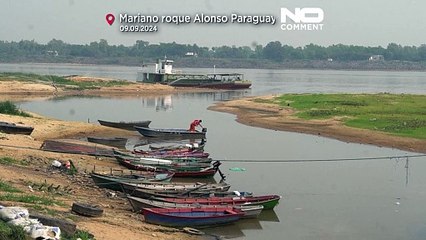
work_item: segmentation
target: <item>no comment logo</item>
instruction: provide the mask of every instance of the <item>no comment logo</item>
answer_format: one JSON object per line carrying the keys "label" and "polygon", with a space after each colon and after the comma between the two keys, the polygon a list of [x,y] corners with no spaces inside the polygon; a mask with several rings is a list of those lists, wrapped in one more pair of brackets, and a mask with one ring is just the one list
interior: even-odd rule
{"label": "no comment logo", "polygon": [[[320,8],[295,8],[294,11],[291,11],[287,8],[281,8],[281,29],[286,31],[299,30],[306,30],[308,31],[321,30],[323,29],[324,11]],[[288,22],[289,19],[292,22]]]}

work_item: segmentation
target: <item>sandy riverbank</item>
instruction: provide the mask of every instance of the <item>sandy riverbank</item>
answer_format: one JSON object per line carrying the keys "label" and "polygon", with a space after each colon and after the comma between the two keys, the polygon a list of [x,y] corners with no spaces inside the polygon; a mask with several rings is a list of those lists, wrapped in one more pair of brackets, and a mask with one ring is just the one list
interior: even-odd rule
{"label": "sandy riverbank", "polygon": [[394,148],[413,152],[426,153],[426,140],[416,139],[391,135],[383,132],[355,128],[344,126],[338,118],[323,120],[304,120],[294,116],[294,110],[288,108],[285,109],[273,104],[254,102],[253,99],[270,99],[275,96],[267,96],[263,97],[258,97],[248,98],[219,103],[208,109],[235,114],[238,122],[248,125],[276,130],[296,132],[319,135],[336,139],[347,142],[370,144],[378,146]]}
{"label": "sandy riverbank", "polygon": [[[61,216],[74,220],[79,229],[86,230],[95,235],[96,239],[108,240],[125,239],[195,239],[195,237],[182,233],[175,229],[161,227],[144,223],[140,214],[132,213],[130,204],[124,199],[119,197],[107,197],[108,190],[96,188],[86,172],[90,172],[95,164],[97,171],[107,171],[112,167],[116,169],[121,169],[114,159],[92,157],[84,155],[47,152],[39,149],[44,139],[69,138],[79,138],[85,136],[120,136],[135,137],[138,133],[105,127],[95,124],[76,122],[69,122],[46,118],[41,116],[29,117],[23,117],[0,114],[0,121],[4,121],[33,126],[34,130],[31,136],[0,133],[0,157],[11,157],[18,160],[19,164],[7,165],[1,165],[0,172],[0,179],[20,189],[26,194],[31,194],[48,197],[52,197],[66,204],[66,206],[54,206],[57,216]],[[97,204],[104,208],[104,216],[97,218],[91,218],[83,217],[70,213],[72,203],[77,201]],[[45,180],[49,184],[68,186],[72,189],[71,193],[59,194],[37,191],[31,192],[28,186],[29,182],[42,184]],[[69,160],[74,162],[80,172],[75,176],[71,176],[49,169],[50,164],[55,159],[63,162]],[[24,205],[18,202],[2,202],[0,204],[9,205]]]}
{"label": "sandy riverbank", "polygon": [[[58,85],[54,85],[47,82],[36,81],[34,82],[22,80],[8,79],[2,79],[0,82],[0,100],[14,99],[25,96],[26,97],[57,96],[76,95],[119,96],[134,96],[159,95],[190,92],[213,92],[218,90],[191,88],[177,88],[162,84],[153,84],[137,82],[130,82],[125,80],[121,80],[106,78],[75,76],[73,77],[68,77],[67,79],[77,83],[90,83],[94,85],[99,85],[99,87],[84,89],[76,89],[75,86]],[[124,84],[118,84],[110,86],[104,86],[109,82],[123,82]]]}

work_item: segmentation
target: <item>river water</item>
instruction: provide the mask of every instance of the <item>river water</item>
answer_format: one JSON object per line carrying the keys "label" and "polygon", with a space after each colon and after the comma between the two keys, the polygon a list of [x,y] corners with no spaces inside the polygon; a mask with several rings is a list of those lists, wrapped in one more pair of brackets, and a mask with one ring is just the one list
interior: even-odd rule
{"label": "river water", "polygon": [[[120,98],[74,97],[20,103],[22,108],[59,119],[93,122],[98,119],[121,120],[152,120],[151,127],[188,127],[191,120],[200,118],[208,129],[206,150],[215,159],[223,160],[222,170],[234,190],[249,191],[259,194],[277,194],[283,197],[274,211],[266,211],[257,219],[244,220],[232,225],[205,230],[210,233],[234,239],[354,239],[396,239],[426,239],[426,209],[424,205],[426,198],[426,158],[388,158],[379,160],[327,161],[304,161],[311,160],[391,156],[406,156],[416,154],[399,150],[344,142],[317,136],[250,127],[237,123],[234,115],[206,110],[215,102],[244,96],[283,93],[340,92],[381,92],[426,94],[426,72],[385,72],[282,70],[216,69],[216,72],[240,72],[253,81],[252,90],[215,93],[194,93],[147,97]],[[137,67],[34,64],[0,64],[0,71],[17,71],[64,75],[80,74],[89,76],[112,77],[132,80],[136,79]],[[192,72],[211,72],[210,69],[183,69]],[[268,160],[284,160],[280,163],[261,162]],[[246,169],[238,172],[229,170],[236,167]]]}

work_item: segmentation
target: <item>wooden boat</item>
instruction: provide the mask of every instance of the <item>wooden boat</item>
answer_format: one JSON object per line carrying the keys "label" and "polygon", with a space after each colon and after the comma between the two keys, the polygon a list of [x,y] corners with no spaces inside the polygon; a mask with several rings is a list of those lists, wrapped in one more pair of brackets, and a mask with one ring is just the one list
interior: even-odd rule
{"label": "wooden boat", "polygon": [[110,127],[123,129],[133,131],[135,131],[134,126],[143,127],[148,127],[151,122],[152,121],[142,121],[126,122],[122,121],[118,122],[114,122],[102,120],[98,120],[98,121],[101,125]]}
{"label": "wooden boat", "polygon": [[141,165],[158,166],[166,165],[166,166],[174,164],[173,163],[173,161],[171,160],[155,158],[141,157],[130,157],[119,155],[115,155],[115,158],[119,161],[127,161],[131,162],[135,164]]}
{"label": "wooden boat", "polygon": [[194,151],[189,151],[183,152],[185,151],[180,152],[170,151],[145,151],[135,150],[132,152],[136,155],[147,157],[152,156],[152,157],[163,158],[189,158],[187,157],[194,158],[208,158],[210,154],[209,153]]}
{"label": "wooden boat", "polygon": [[135,160],[129,159],[128,157],[124,157],[116,155],[115,157],[119,163],[129,169],[136,170],[146,170],[151,171],[149,170],[160,171],[165,169],[175,172],[175,177],[195,178],[203,178],[212,177],[219,171],[219,167],[221,163],[218,161],[214,163],[212,167],[209,163],[208,166],[202,165],[202,163],[196,165],[195,163],[191,165],[187,163],[183,164],[165,165],[152,165],[143,164]]}
{"label": "wooden boat", "polygon": [[114,137],[112,138],[94,137],[87,137],[88,142],[96,143],[106,145],[120,148],[124,148],[127,142],[127,138]]}
{"label": "wooden boat", "polygon": [[134,148],[133,153],[137,154],[146,155],[161,155],[165,154],[170,155],[176,154],[176,155],[188,153],[201,153],[204,151],[195,150],[187,148],[180,148],[182,149],[166,150],[151,150],[147,151],[145,150],[135,149]]}
{"label": "wooden boat", "polygon": [[165,226],[177,227],[198,226],[208,226],[231,223],[237,221],[245,214],[240,211],[237,211],[232,208],[176,208],[172,209],[150,208],[144,208],[142,211],[145,221],[149,223],[162,225]]}
{"label": "wooden boat", "polygon": [[221,205],[225,204],[238,205],[262,205],[266,211],[268,209],[273,209],[279,202],[282,196],[274,195],[265,195],[263,196],[239,197],[220,197],[198,198],[159,198],[155,197],[152,199],[166,202],[177,203],[197,204],[210,205]]}
{"label": "wooden boat", "polygon": [[204,150],[205,142],[205,141],[200,142],[202,143],[196,143],[178,144],[171,144],[165,145],[164,143],[162,144],[150,144],[149,147],[151,150],[156,151],[164,151],[182,149],[188,149],[202,151]]}
{"label": "wooden boat", "polygon": [[4,122],[0,122],[0,132],[6,133],[9,134],[19,134],[30,135],[34,129],[34,128],[29,126],[17,125],[14,123]]}
{"label": "wooden boat", "polygon": [[90,155],[97,156],[101,156],[114,157],[114,153],[112,148],[105,147],[83,141],[80,141],[72,139],[57,139],[55,140],[45,140],[40,148],[43,150],[48,151],[65,153],[80,154]]}
{"label": "wooden boat", "polygon": [[174,168],[175,173],[175,177],[188,178],[204,178],[213,177],[218,171],[221,164],[221,162],[217,161],[212,166],[200,169],[196,169]]}
{"label": "wooden boat", "polygon": [[207,205],[191,204],[187,204],[171,203],[153,200],[139,198],[133,196],[127,195],[127,199],[135,212],[140,212],[144,208],[213,208],[222,208],[224,207],[229,208],[233,208],[244,213],[243,218],[254,218],[258,216],[261,212],[263,210],[263,206],[259,205],[255,205],[251,206],[247,205]]}
{"label": "wooden boat", "polygon": [[152,199],[153,197],[172,198],[186,198],[190,197],[193,198],[222,197],[227,197],[252,196],[252,193],[248,192],[238,192],[238,194],[234,191],[224,191],[218,192],[214,190],[213,191],[209,191],[201,189],[183,190],[157,190],[139,189],[141,188],[136,189],[132,188],[132,189],[129,188],[131,195],[137,197],[145,199]]}
{"label": "wooden boat", "polygon": [[108,175],[99,173],[91,172],[91,177],[97,186],[102,188],[106,188],[117,191],[122,191],[121,184],[119,183],[131,183],[136,184],[143,183],[149,181],[155,182],[170,181],[174,174],[173,172],[165,172],[161,173],[153,172],[145,172],[136,174],[122,175]]}
{"label": "wooden boat", "polygon": [[[141,166],[143,170],[143,168],[147,166],[160,168],[165,169],[170,169],[177,170],[181,169],[186,170],[200,170],[204,168],[210,167],[210,162],[186,161],[181,161],[166,159],[153,158],[139,157],[131,157],[119,155],[115,155],[115,157],[119,163],[127,162],[127,164],[122,164],[129,168],[137,170],[137,166]],[[132,168],[130,166],[132,165],[136,165]]]}
{"label": "wooden boat", "polygon": [[136,130],[142,135],[146,137],[170,137],[191,138],[205,138],[206,136],[207,129],[203,127],[203,131],[190,131],[186,129],[163,129],[153,128],[139,127],[135,127]]}
{"label": "wooden boat", "polygon": [[121,157],[125,158],[137,160],[139,158],[157,158],[171,160],[175,162],[183,162],[204,163],[211,163],[212,159],[210,158],[204,157],[209,155],[198,156],[184,155],[173,154],[169,155],[152,155],[136,154],[129,152],[125,152],[114,149],[114,154]]}
{"label": "wooden boat", "polygon": [[[135,151],[131,152],[124,152],[116,150],[113,152],[117,155],[127,157],[145,157],[152,158],[173,159],[188,159],[201,158],[199,159],[205,158],[203,159],[208,158],[210,154],[196,151],[192,152],[173,153],[168,153],[160,151],[147,151],[139,152]],[[203,161],[201,160],[195,160],[198,161]]]}
{"label": "wooden boat", "polygon": [[224,192],[229,191],[230,185],[226,183],[205,184],[199,183],[173,183],[175,182],[167,183],[154,183],[148,182],[139,184],[135,184],[127,183],[122,182],[121,184],[123,189],[125,193],[132,195],[133,192],[138,189],[147,190],[165,190],[188,191],[193,191],[198,190],[196,191],[217,192]]}

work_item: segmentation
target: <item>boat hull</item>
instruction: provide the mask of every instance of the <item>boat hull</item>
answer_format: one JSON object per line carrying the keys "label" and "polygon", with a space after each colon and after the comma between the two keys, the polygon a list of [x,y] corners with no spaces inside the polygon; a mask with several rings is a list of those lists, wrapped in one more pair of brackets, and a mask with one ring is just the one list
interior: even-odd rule
{"label": "boat hull", "polygon": [[114,157],[114,153],[112,148],[105,147],[101,146],[98,146],[94,144],[81,141],[64,139],[64,140],[57,139],[55,140],[45,140],[41,147],[42,150],[56,152],[67,153],[78,154],[82,154],[95,156],[99,156]]}
{"label": "boat hull", "polygon": [[234,222],[239,220],[243,215],[243,213],[234,211],[232,208],[213,208],[209,209],[199,208],[168,209],[148,208],[144,208],[142,211],[146,222],[160,225],[165,226],[176,227],[199,226],[210,226],[226,224]]}
{"label": "boat hull", "polygon": [[120,148],[124,148],[127,142],[127,138],[109,138],[91,137],[87,137],[88,142],[96,143]]}
{"label": "boat hull", "polygon": [[223,204],[242,205],[242,204],[247,205],[262,205],[266,211],[267,210],[272,209],[278,204],[281,197],[276,195],[269,195],[265,196],[241,197],[228,198],[230,197],[220,198],[222,197],[204,198],[159,198],[155,197],[152,199],[156,200],[174,203],[199,204],[206,205],[219,205]]}
{"label": "boat hull", "polygon": [[230,208],[234,208],[244,213],[243,218],[256,218],[260,214],[264,207],[260,205],[255,206],[235,205],[204,205],[184,204],[180,204],[164,202],[140,198],[128,195],[127,194],[127,199],[135,212],[139,212],[145,208],[221,208],[225,207]]}
{"label": "boat hull", "polygon": [[148,127],[151,122],[152,121],[147,121],[129,122],[115,122],[100,120],[97,121],[103,126],[111,127],[116,128],[124,129],[126,130],[135,131],[134,126],[143,127]]}
{"label": "boat hull", "polygon": [[178,87],[190,87],[203,88],[218,89],[231,90],[248,89],[253,84],[249,83],[241,83],[233,82],[227,83],[223,82],[217,83],[199,83],[193,82],[195,83],[172,83],[168,84],[171,86]]}
{"label": "boat hull", "polygon": [[146,137],[155,137],[176,138],[193,138],[197,139],[204,138],[206,137],[206,133],[205,131],[201,132],[195,131],[196,132],[189,131],[185,129],[160,129],[141,127],[135,127],[136,130],[142,135]]}
{"label": "boat hull", "polygon": [[138,175],[130,175],[134,178],[129,177],[111,176],[95,173],[91,173],[91,177],[94,182],[98,187],[110,189],[116,191],[122,191],[121,183],[128,183],[139,184],[148,181],[160,182],[165,181],[170,181],[174,174],[173,172],[157,173],[151,172],[144,175],[136,176]]}
{"label": "boat hull", "polygon": [[33,127],[25,126],[20,126],[13,123],[1,122],[0,123],[0,132],[6,133],[9,134],[17,134],[30,135],[34,129]]}

